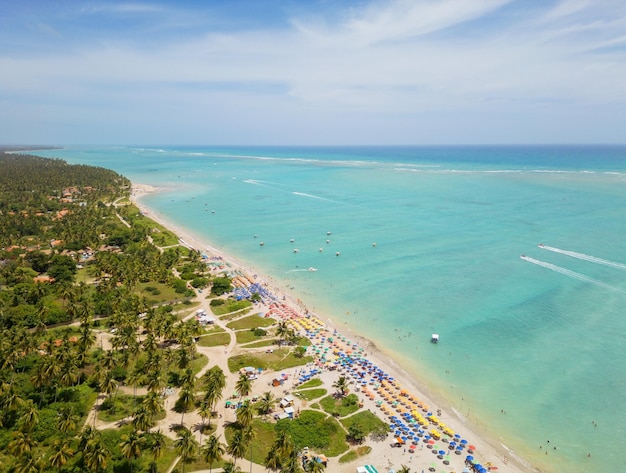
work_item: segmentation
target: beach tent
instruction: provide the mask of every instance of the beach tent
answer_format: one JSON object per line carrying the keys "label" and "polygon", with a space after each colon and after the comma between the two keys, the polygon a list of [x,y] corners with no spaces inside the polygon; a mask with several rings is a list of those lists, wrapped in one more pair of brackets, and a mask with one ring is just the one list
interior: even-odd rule
{"label": "beach tent", "polygon": [[294,416],[295,411],[293,407],[286,407],[284,410],[284,411],[288,416],[289,418],[293,418]]}

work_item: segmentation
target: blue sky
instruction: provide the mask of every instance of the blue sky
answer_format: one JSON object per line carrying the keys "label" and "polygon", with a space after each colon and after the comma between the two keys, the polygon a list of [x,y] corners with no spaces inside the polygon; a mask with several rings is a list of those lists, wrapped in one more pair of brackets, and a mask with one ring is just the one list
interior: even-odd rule
{"label": "blue sky", "polygon": [[381,144],[626,143],[626,2],[622,0],[338,0],[120,1],[2,0],[0,14],[0,143],[61,144]]}

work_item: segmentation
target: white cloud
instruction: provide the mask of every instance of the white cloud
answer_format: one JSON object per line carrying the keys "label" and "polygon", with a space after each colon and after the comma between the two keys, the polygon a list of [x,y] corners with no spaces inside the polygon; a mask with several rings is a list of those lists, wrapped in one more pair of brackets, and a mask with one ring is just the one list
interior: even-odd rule
{"label": "white cloud", "polygon": [[[75,52],[32,58],[0,57],[0,87],[18,103],[20,96],[31,103],[41,100],[42,108],[62,115],[63,102],[72,107],[70,114],[88,124],[90,115],[101,124],[104,116],[114,117],[127,128],[134,119],[162,129],[171,109],[177,111],[170,132],[197,130],[202,122],[228,133],[225,123],[247,129],[250,136],[259,136],[255,126],[271,134],[275,122],[292,129],[292,135],[305,136],[304,130],[293,131],[300,124],[312,133],[330,128],[358,128],[358,122],[371,139],[382,132],[378,128],[386,119],[397,128],[391,135],[397,138],[398,129],[407,134],[403,142],[411,142],[411,128],[429,129],[428,115],[449,116],[448,124],[462,123],[465,116],[494,117],[494,129],[501,129],[503,115],[536,125],[548,115],[571,118],[589,107],[626,104],[626,63],[623,50],[625,11],[619,2],[564,1],[550,11],[522,10],[516,15],[497,16],[503,6],[514,7],[503,0],[432,0],[372,2],[361,10],[344,11],[340,21],[294,18],[293,28],[208,34],[183,41],[172,41],[151,49],[137,49],[120,41],[113,47],[86,46]],[[443,35],[438,33],[478,19],[489,22],[490,28],[467,37],[456,31]],[[137,11],[150,5],[127,4],[124,8]],[[614,51],[597,54],[594,50],[615,46]],[[446,120],[439,120],[438,127],[445,127]],[[574,139],[581,132],[572,130]]]}

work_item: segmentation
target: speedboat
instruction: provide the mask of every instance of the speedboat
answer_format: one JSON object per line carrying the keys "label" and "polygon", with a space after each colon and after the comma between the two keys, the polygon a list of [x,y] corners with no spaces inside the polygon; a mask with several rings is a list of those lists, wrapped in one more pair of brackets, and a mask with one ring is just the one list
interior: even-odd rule
{"label": "speedboat", "polygon": [[313,267],[309,267],[308,270],[310,272],[314,272],[318,271],[318,269]]}
{"label": "speedboat", "polygon": [[439,335],[437,334],[432,334],[431,337],[431,343],[435,343],[434,344],[438,343],[439,339]]}

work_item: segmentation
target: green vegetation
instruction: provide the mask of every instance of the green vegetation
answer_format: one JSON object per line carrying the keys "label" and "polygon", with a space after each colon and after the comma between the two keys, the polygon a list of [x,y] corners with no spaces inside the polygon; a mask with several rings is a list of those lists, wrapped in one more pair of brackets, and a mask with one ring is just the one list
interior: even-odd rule
{"label": "green vegetation", "polygon": [[273,346],[277,344],[277,340],[273,338],[271,339],[267,339],[252,343],[248,343],[244,345],[242,345],[246,348],[253,348],[266,347]]}
{"label": "green vegetation", "polygon": [[[211,301],[211,311],[217,316],[222,316],[227,314],[236,313],[232,316],[238,316],[243,315],[239,312],[252,307],[252,302],[245,300],[238,301],[233,299],[227,299],[224,304],[218,305],[213,304],[214,301]],[[222,298],[217,300],[223,300]]]}
{"label": "green vegetation", "polygon": [[279,371],[296,366],[304,365],[314,359],[308,356],[302,357],[297,357],[288,349],[283,348],[276,350],[271,353],[243,354],[231,357],[228,361],[229,370],[234,373],[247,366],[251,366],[264,369],[271,369],[275,371]]}
{"label": "green vegetation", "polygon": [[225,332],[221,332],[200,337],[198,341],[198,345],[206,347],[211,347],[223,345],[228,345],[231,339],[230,334]]}
{"label": "green vegetation", "polygon": [[257,314],[238,319],[227,324],[227,327],[233,330],[250,329],[254,329],[260,327],[269,327],[275,323],[275,319],[262,317]]}
{"label": "green vegetation", "polygon": [[323,384],[322,380],[319,378],[313,378],[300,385],[297,389],[299,390],[317,387],[322,386]]}
{"label": "green vegetation", "polygon": [[362,446],[351,450],[339,458],[339,463],[343,464],[344,463],[348,463],[353,461],[357,459],[362,456],[369,454],[372,450],[370,446]]}
{"label": "green vegetation", "polygon": [[330,457],[338,455],[348,450],[345,433],[336,420],[320,412],[308,410],[303,410],[298,418],[292,420],[286,419],[281,420],[275,425],[278,432],[285,431],[289,433],[296,447],[301,449],[307,446]]}
{"label": "green vegetation", "polygon": [[378,437],[385,437],[389,432],[389,425],[384,422],[377,416],[369,411],[365,410],[357,413],[349,417],[340,420],[341,423],[349,433],[351,428],[357,427],[362,433],[364,438],[368,435],[372,434]]}
{"label": "green vegetation", "polygon": [[351,394],[342,398],[337,398],[333,396],[328,396],[319,401],[324,411],[334,416],[343,417],[351,414],[355,412],[359,409],[359,402],[358,398],[355,394]]}
{"label": "green vegetation", "polygon": [[298,391],[294,394],[303,400],[310,401],[324,396],[329,392],[325,389],[307,389],[309,390]]}

